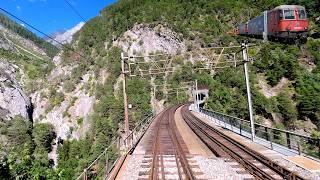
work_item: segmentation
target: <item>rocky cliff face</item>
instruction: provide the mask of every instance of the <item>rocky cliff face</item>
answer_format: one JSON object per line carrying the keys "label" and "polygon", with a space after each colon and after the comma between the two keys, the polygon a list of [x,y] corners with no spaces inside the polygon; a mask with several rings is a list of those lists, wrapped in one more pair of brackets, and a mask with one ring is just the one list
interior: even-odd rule
{"label": "rocky cliff face", "polygon": [[[95,100],[90,89],[91,84],[95,79],[92,71],[82,75],[81,82],[75,85],[75,89],[70,92],[64,89],[66,77],[70,77],[72,70],[78,66],[74,65],[62,65],[60,56],[59,55],[51,59],[45,52],[32,41],[24,38],[18,34],[0,24],[0,121],[7,122],[17,116],[21,116],[25,119],[29,119],[34,125],[37,123],[49,123],[53,125],[55,132],[57,136],[56,143],[49,154],[49,158],[54,160],[57,165],[57,145],[58,138],[67,139],[77,139],[87,131],[89,125],[88,118],[93,106]],[[80,23],[75,27],[55,37],[57,41],[64,43],[71,43],[73,34],[80,30],[84,23]],[[38,76],[39,70],[48,66],[55,67],[47,70],[43,76]],[[50,94],[53,88],[55,94]]]}
{"label": "rocky cliff face", "polygon": [[[44,88],[35,92],[31,95],[34,105],[34,118],[36,122],[47,122],[52,124],[55,128],[58,137],[65,139],[79,139],[83,135],[84,135],[89,125],[89,116],[92,109],[95,101],[94,97],[90,91],[90,87],[87,87],[94,82],[94,76],[93,72],[89,72],[84,74],[80,83],[75,85],[76,86],[74,90],[68,93],[64,87],[64,82],[59,82],[55,87],[58,93],[61,93],[63,97],[60,104],[52,107],[52,103],[51,99],[45,95],[49,93],[49,88]],[[48,77],[48,80],[53,83],[59,81],[58,79],[68,76],[74,67],[75,66],[62,66],[59,62],[55,68]]]}
{"label": "rocky cliff face", "polygon": [[37,81],[37,79],[31,79],[25,70],[31,71],[35,74],[40,72],[35,72],[37,67],[32,63],[38,63],[38,65],[42,63],[43,66],[48,66],[45,64],[49,58],[45,51],[34,42],[30,40],[23,37],[17,33],[12,30],[7,28],[0,24],[0,93],[0,119],[6,121],[10,120],[16,116],[21,116],[26,119],[32,120],[32,110],[33,108],[31,103],[30,98],[27,94],[26,82]]}
{"label": "rocky cliff face", "polygon": [[25,94],[23,89],[20,85],[16,79],[16,73],[18,69],[18,67],[13,65],[8,64],[4,59],[1,59],[0,62],[0,120],[4,120],[7,121],[13,118],[18,115],[19,115],[29,120],[32,116],[32,106],[29,97]]}
{"label": "rocky cliff face", "polygon": [[[65,139],[78,139],[85,135],[90,125],[90,116],[92,113],[93,107],[97,100],[94,95],[96,90],[95,88],[97,84],[103,84],[108,76],[108,72],[103,68],[97,75],[91,70],[82,74],[81,81],[75,85],[75,88],[70,92],[66,89],[66,85],[68,77],[72,76],[72,71],[79,66],[79,64],[73,63],[65,65],[60,54],[53,59],[55,67],[48,76],[47,79],[49,83],[46,87],[38,90],[31,95],[34,106],[34,118],[35,122],[48,122],[54,125],[58,137]],[[152,27],[141,24],[124,33],[120,38],[113,42],[112,46],[116,46],[120,48],[125,52],[133,54],[147,54],[159,52],[176,53],[185,51],[186,47],[184,42],[178,38],[178,34],[166,27],[159,25]],[[47,96],[50,90],[49,86],[54,86],[57,92],[62,94],[63,98],[59,104],[51,108],[52,100],[53,98]],[[163,109],[164,100],[157,101],[154,97],[151,102],[158,105],[152,108],[156,111]],[[121,84],[121,78],[119,77],[117,82],[114,85],[114,92],[117,93]]]}
{"label": "rocky cliff face", "polygon": [[[144,24],[136,24],[133,28],[127,31],[119,38],[113,42],[113,46],[119,47],[124,52],[126,52],[128,56],[142,55],[147,55],[160,53],[177,54],[186,52],[187,48],[186,42],[182,39],[180,35],[169,28],[161,24],[156,25]],[[159,112],[163,110],[165,101],[164,99],[158,101],[151,92],[151,101],[150,103],[154,112]],[[156,85],[154,82],[154,78],[151,78],[150,84],[154,89]],[[144,59],[148,62],[148,57]],[[117,84],[121,83],[119,80]]]}
{"label": "rocky cliff face", "polygon": [[180,39],[178,34],[170,29],[160,24],[154,27],[144,24],[135,25],[131,30],[126,31],[121,38],[114,42],[114,45],[119,47],[130,55],[138,55],[136,54],[144,55],[148,55],[154,53],[160,52],[165,53],[176,54],[180,52],[185,52],[186,48],[185,42]]}

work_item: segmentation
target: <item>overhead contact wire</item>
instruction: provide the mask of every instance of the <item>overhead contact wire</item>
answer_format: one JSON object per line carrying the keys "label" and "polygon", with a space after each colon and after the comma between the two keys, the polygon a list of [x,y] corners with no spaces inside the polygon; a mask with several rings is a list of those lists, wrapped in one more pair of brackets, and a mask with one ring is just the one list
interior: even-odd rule
{"label": "overhead contact wire", "polygon": [[[72,48],[71,48],[56,40],[54,38],[40,30],[29,23],[13,14],[6,10],[0,7],[0,10],[4,12],[15,19],[16,19],[32,29],[43,35],[48,38],[57,43],[63,47],[69,50],[74,52],[80,56],[84,58],[88,58],[86,57]],[[62,48],[57,47],[60,49]]]}
{"label": "overhead contact wire", "polygon": [[67,5],[81,18],[84,22],[87,22],[79,12],[68,0],[64,0]]}

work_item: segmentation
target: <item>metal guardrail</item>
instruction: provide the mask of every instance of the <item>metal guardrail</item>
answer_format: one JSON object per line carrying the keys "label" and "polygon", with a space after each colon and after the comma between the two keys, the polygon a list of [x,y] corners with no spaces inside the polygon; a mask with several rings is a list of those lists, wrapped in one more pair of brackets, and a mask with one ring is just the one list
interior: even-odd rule
{"label": "metal guardrail", "polygon": [[107,179],[110,174],[122,156],[128,154],[136,145],[144,134],[147,129],[151,123],[156,114],[150,113],[141,121],[134,128],[129,135],[124,138],[118,136],[113,139],[108,147],[90,164],[89,164],[77,178],[77,180],[81,179],[85,180],[90,179]]}
{"label": "metal guardrail", "polygon": [[[300,154],[305,154],[316,158],[320,158],[320,139],[314,138],[289,131],[274,128],[266,126],[261,124],[256,123],[254,124],[256,137],[266,140],[270,145],[271,150],[275,144],[283,146]],[[235,132],[240,135],[245,136],[245,132],[250,133],[251,135],[250,121],[242,119],[221,113],[204,109],[200,109],[200,112],[208,116],[216,119],[223,123],[222,126],[229,126],[231,131]]]}

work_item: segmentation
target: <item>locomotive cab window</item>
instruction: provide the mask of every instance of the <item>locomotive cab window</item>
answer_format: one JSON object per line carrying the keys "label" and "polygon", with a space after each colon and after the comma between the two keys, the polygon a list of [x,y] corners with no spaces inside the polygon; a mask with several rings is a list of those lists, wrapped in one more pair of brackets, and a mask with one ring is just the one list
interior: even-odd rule
{"label": "locomotive cab window", "polygon": [[304,9],[299,9],[298,12],[299,15],[299,19],[306,19],[306,14]]}
{"label": "locomotive cab window", "polygon": [[295,15],[294,10],[284,10],[284,15],[285,19],[290,20],[291,20],[295,19]]}
{"label": "locomotive cab window", "polygon": [[281,10],[279,10],[279,19],[282,20],[283,18],[283,11]]}

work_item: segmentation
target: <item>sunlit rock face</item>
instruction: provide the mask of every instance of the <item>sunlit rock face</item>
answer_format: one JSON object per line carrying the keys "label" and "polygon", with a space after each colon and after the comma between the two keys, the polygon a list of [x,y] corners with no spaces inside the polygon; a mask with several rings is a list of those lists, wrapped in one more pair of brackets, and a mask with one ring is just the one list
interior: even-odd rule
{"label": "sunlit rock face", "polygon": [[63,44],[71,43],[72,39],[73,39],[73,35],[77,32],[83,27],[85,23],[83,22],[81,22],[74,27],[64,32],[61,32],[53,35],[53,39],[55,40],[49,39],[47,41],[56,46],[60,46],[62,45],[57,42],[59,42]]}
{"label": "sunlit rock face", "polygon": [[0,119],[5,120],[9,120],[18,115],[19,115],[27,119],[31,117],[29,116],[31,105],[29,97],[25,94],[23,90],[19,84],[16,79],[15,72],[16,74],[16,67],[13,66],[7,63],[2,60],[0,60]]}

